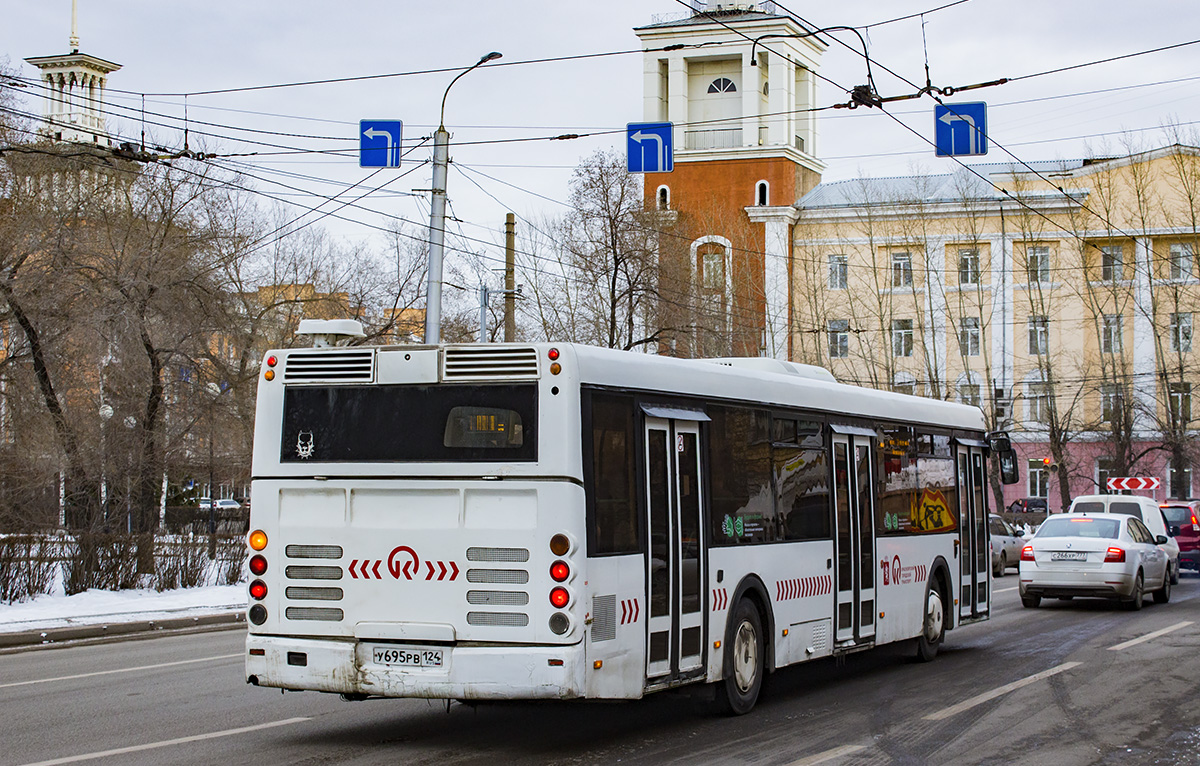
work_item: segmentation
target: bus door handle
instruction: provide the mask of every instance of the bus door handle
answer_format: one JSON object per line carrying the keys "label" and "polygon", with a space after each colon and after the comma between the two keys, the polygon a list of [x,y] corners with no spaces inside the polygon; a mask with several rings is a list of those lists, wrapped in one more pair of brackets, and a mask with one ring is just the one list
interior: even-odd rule
{"label": "bus door handle", "polygon": [[958,559],[960,544],[960,540],[955,538],[954,543],[954,557]]}

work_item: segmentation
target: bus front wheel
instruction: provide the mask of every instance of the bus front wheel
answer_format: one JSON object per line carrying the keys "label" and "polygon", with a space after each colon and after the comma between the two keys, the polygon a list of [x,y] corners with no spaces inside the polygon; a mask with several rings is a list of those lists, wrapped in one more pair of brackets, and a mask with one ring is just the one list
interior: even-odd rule
{"label": "bus front wheel", "polygon": [[717,700],[720,711],[738,716],[747,713],[754,707],[761,689],[765,668],[765,649],[761,617],[756,607],[747,599],[741,599],[731,614],[732,618],[727,625],[725,670],[724,679],[718,683]]}
{"label": "bus front wheel", "polygon": [[917,656],[919,660],[926,662],[932,661],[937,655],[945,634],[945,609],[940,590],[931,582],[927,592],[922,631],[917,640]]}

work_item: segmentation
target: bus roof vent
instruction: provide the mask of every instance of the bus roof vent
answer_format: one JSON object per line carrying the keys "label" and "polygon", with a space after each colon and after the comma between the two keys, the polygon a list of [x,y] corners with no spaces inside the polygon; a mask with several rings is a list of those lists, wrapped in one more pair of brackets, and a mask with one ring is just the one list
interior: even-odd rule
{"label": "bus roof vent", "polygon": [[707,358],[699,360],[725,366],[771,373],[794,375],[802,377],[831,382],[836,382],[835,378],[829,370],[823,367],[763,357],[726,357],[724,358]]}
{"label": "bus roof vent", "polygon": [[444,354],[443,380],[498,379],[532,379],[538,376],[538,357],[536,348],[493,345],[484,344],[479,346],[447,347]]}
{"label": "bus roof vent", "polygon": [[374,351],[370,349],[340,349],[316,351],[297,351],[287,354],[284,371],[284,379],[288,382],[372,382],[374,374]]}

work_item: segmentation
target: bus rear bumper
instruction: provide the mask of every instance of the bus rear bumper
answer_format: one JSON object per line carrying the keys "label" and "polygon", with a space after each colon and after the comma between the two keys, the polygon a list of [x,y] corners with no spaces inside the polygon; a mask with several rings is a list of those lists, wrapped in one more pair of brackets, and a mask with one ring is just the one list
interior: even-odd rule
{"label": "bus rear bumper", "polygon": [[520,699],[570,699],[584,697],[584,658],[582,644],[557,646],[484,646],[428,647],[443,649],[444,667],[420,669],[374,664],[369,643],[350,640],[285,638],[249,634],[246,641],[246,682],[260,686],[369,696],[479,700]]}

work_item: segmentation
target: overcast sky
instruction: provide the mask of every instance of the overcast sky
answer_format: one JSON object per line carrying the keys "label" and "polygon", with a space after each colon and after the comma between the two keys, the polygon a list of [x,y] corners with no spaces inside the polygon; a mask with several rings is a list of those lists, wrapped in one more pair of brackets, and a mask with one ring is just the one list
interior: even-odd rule
{"label": "overcast sky", "polygon": [[[506,210],[523,217],[562,213],[572,167],[599,148],[623,148],[624,124],[642,119],[642,59],[638,52],[549,63],[523,63],[541,59],[638,50],[632,29],[687,10],[678,0],[510,0],[322,2],[318,0],[79,0],[80,51],[124,65],[109,78],[110,131],[135,140],[143,127],[135,117],[144,93],[148,115],[146,129],[166,148],[181,147],[182,96],[186,92],[192,146],[222,153],[355,148],[358,121],[366,117],[403,119],[406,150],[433,132],[442,95],[454,71],[364,81],[201,95],[201,91],[468,66],[489,50],[502,51],[503,59],[469,74],[455,85],[446,103],[446,125],[452,132],[451,208],[464,235],[497,245],[461,242],[464,247],[498,252]],[[916,18],[869,28],[866,33],[880,95],[908,94],[915,89],[883,68],[923,85],[926,49],[934,85],[955,86],[1026,75],[1200,39],[1200,5],[1191,0],[969,0]],[[955,97],[989,102],[990,161],[1037,160],[1081,157],[1123,144],[1129,135],[1148,148],[1162,145],[1161,123],[1200,121],[1200,44],[1131,59],[1030,78]],[[919,136],[876,109],[827,111],[819,119],[818,155],[828,164],[825,180],[954,170],[953,161],[936,158],[923,137],[933,138],[932,100],[892,103],[887,109]],[[253,175],[259,192],[308,207],[367,178],[352,152],[341,158],[309,153],[219,160]],[[378,213],[347,208],[339,213],[358,222],[323,221],[339,237],[368,239],[387,214],[426,227],[428,220],[428,190],[430,147],[413,147],[408,167],[378,174],[352,192],[354,196],[409,171],[360,203]],[[68,52],[71,0],[9,0],[0,29],[0,52],[28,78],[37,73],[23,58]],[[937,8],[952,0],[848,0],[834,4],[787,0],[781,5],[819,27],[868,25]],[[865,61],[848,47],[832,43],[819,73],[845,89],[866,82]],[[496,141],[608,130],[614,133],[570,141]],[[817,100],[822,107],[847,100],[845,91],[823,82]],[[242,132],[235,127],[321,137],[316,139]],[[43,104],[30,87],[27,108],[41,115]],[[837,37],[856,49],[857,37],[842,32]]]}

